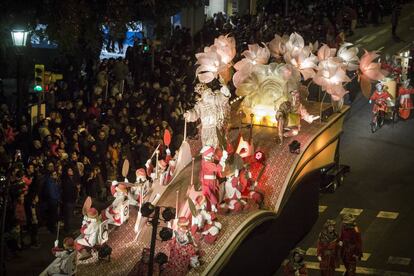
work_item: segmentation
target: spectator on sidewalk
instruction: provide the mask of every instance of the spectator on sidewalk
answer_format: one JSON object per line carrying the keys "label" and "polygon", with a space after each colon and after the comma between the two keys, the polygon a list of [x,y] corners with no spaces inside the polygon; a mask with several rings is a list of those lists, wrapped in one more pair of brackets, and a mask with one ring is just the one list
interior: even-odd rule
{"label": "spectator on sidewalk", "polygon": [[73,229],[74,224],[73,219],[74,211],[78,197],[80,188],[80,183],[78,183],[76,177],[74,176],[74,172],[72,167],[66,167],[62,179],[62,197],[63,209],[64,231],[69,234]]}

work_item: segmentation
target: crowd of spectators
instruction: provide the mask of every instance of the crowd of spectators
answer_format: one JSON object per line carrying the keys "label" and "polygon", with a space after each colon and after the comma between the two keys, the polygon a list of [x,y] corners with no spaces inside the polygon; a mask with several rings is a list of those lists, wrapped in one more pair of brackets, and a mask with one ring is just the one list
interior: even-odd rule
{"label": "crowd of spectators", "polygon": [[[295,1],[273,0],[268,2],[256,16],[251,16],[247,14],[240,16],[236,14],[232,16],[228,17],[221,13],[215,14],[214,17],[207,21],[202,31],[203,35],[203,41],[209,42],[219,34],[232,33],[240,43],[238,51],[242,49],[248,44],[260,42],[267,42],[273,39],[274,34],[284,35],[288,35],[293,32],[297,32],[301,34],[307,42],[312,42],[317,41],[326,43],[332,47],[336,47],[341,42],[345,39],[345,36],[352,36],[357,27],[364,27],[369,24],[378,25],[383,23],[383,17],[391,13],[393,8],[391,4],[398,1],[372,0],[357,1],[351,0],[320,0],[316,1],[304,0]],[[285,11],[285,3],[288,2],[288,9]]]}
{"label": "crowd of spectators", "polygon": [[[95,203],[107,203],[110,198],[109,180],[124,180],[121,174],[123,160],[128,159],[130,164],[128,179],[134,182],[136,169],[142,167],[157,145],[162,143],[164,130],[168,129],[172,134],[173,140],[171,146],[173,153],[180,145],[183,138],[183,113],[192,107],[196,100],[196,95],[193,91],[195,80],[195,53],[201,50],[203,45],[209,45],[218,34],[232,33],[236,38],[238,51],[250,43],[270,41],[275,33],[288,34],[295,31],[301,33],[307,41],[335,43],[337,35],[345,29],[350,35],[359,20],[363,26],[367,20],[365,5],[360,12],[359,2],[373,2],[378,3],[382,1],[314,1],[309,5],[304,1],[290,1],[288,17],[284,17],[275,0],[256,16],[235,16],[228,18],[221,14],[208,21],[198,36],[193,40],[188,29],[176,28],[166,46],[157,47],[146,40],[138,41],[126,50],[126,58],[95,61],[85,61],[81,65],[69,64],[64,73],[64,81],[56,83],[45,94],[47,116],[32,126],[27,118],[19,126],[8,106],[2,105],[0,111],[0,165],[2,178],[1,203],[5,201],[5,186],[9,187],[6,229],[8,247],[12,253],[26,246],[25,242],[30,236],[30,246],[39,247],[37,236],[38,227],[44,225],[52,233],[56,233],[57,222],[63,220],[63,231],[70,234],[79,227],[80,221],[74,219],[74,213],[79,212],[85,196],[90,196]],[[190,136],[197,135],[196,126],[187,129]],[[372,22],[376,22],[375,16],[371,10]]]}

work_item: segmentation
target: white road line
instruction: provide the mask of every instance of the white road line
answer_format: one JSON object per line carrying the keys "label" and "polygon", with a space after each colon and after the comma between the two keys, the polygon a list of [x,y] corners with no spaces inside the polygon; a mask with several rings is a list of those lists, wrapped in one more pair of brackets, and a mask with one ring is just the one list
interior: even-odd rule
{"label": "white road line", "polygon": [[341,216],[343,214],[350,214],[355,216],[359,216],[363,211],[363,209],[346,208],[343,208],[341,212],[340,211]]}
{"label": "white road line", "polygon": [[321,213],[325,211],[328,207],[329,206],[319,205],[319,213]]}
{"label": "white road line", "polygon": [[387,261],[388,264],[394,264],[408,266],[410,264],[411,260],[411,258],[399,257],[393,256],[389,256],[388,260]]}
{"label": "white road line", "polygon": [[377,215],[376,217],[379,218],[392,219],[396,219],[399,215],[399,213],[397,212],[392,212],[380,211]]}
{"label": "white road line", "polygon": [[357,43],[365,39],[368,35],[366,35],[362,37],[355,41]]}
{"label": "white road line", "polygon": [[371,42],[377,38],[377,37],[376,33],[375,35],[371,36],[361,42],[367,43]]}

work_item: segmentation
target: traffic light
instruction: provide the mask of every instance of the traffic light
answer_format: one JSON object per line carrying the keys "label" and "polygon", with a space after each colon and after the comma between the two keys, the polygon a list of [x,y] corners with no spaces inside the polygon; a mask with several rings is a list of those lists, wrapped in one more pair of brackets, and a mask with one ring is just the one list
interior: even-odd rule
{"label": "traffic light", "polygon": [[42,92],[44,89],[44,84],[45,86],[44,80],[45,70],[45,66],[42,64],[35,64],[35,68],[34,85],[34,91],[38,92]]}

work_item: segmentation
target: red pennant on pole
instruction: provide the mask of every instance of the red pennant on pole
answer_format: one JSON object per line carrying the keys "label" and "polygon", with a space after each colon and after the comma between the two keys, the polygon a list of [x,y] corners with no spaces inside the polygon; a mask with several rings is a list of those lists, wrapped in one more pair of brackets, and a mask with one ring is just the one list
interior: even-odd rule
{"label": "red pennant on pole", "polygon": [[164,133],[164,143],[168,148],[171,142],[171,134],[167,128]]}

